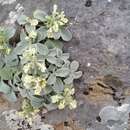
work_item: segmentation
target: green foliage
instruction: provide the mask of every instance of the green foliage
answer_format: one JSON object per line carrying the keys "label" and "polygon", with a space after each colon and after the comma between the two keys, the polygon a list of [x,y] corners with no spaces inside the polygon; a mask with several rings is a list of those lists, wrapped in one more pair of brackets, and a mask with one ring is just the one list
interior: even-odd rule
{"label": "green foliage", "polygon": [[15,102],[17,99],[15,94],[13,90],[10,86],[6,84],[2,81],[0,83],[0,92],[4,93],[8,100],[11,101]]}
{"label": "green foliage", "polygon": [[[33,13],[33,17],[31,18],[28,17],[24,15],[21,15],[18,19],[18,23],[21,25],[25,25],[26,30],[30,38],[34,38],[37,42],[39,42],[48,38],[54,39],[57,40],[61,38],[65,41],[70,41],[72,39],[72,35],[70,31],[67,28],[68,20],[65,15],[63,11],[59,12],[57,10],[57,5],[54,5],[52,13],[49,15],[47,14],[43,11],[38,9]],[[41,23],[39,27],[38,23]],[[37,34],[37,39],[36,36],[36,32]],[[33,36],[31,35],[32,33],[33,35]]]}
{"label": "green foliage", "polygon": [[[81,71],[78,71],[79,65],[78,61],[69,61],[69,53],[64,53],[62,49],[63,47],[62,40],[67,41],[71,40],[72,36],[71,32],[67,28],[68,19],[65,16],[64,12],[58,12],[55,4],[53,9],[52,14],[49,15],[44,12],[40,10],[36,10],[31,18],[24,15],[22,15],[18,18],[18,22],[22,27],[20,36],[20,40],[15,47],[12,47],[10,54],[3,57],[1,57],[0,70],[0,78],[1,80],[0,91],[4,93],[10,99],[16,102],[15,90],[26,100],[24,100],[21,114],[28,118],[28,114],[32,116],[34,111],[40,108],[44,107],[50,110],[57,107],[61,109],[65,107],[69,107],[70,109],[74,109],[77,103],[73,96],[74,94],[73,84],[73,80],[81,77],[82,73]],[[5,33],[0,34],[0,45],[4,46],[7,50],[6,44],[9,44],[9,39],[14,35],[14,31],[12,28],[11,32],[9,29],[3,32]],[[5,84],[4,80],[5,81],[11,84]]]}
{"label": "green foliage", "polygon": [[11,27],[2,27],[1,25],[0,30],[0,53],[5,54],[3,55],[8,54],[9,54],[11,50],[10,46],[9,45],[9,39],[13,37],[15,33],[15,29]]}

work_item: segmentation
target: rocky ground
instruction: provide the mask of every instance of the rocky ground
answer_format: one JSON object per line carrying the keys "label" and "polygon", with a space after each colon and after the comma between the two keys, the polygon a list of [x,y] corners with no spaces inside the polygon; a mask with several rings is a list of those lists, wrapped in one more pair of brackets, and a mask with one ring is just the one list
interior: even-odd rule
{"label": "rocky ground", "polygon": [[[55,124],[56,130],[107,130],[107,128],[101,125],[98,115],[101,108],[105,106],[110,104],[117,105],[123,103],[130,94],[130,50],[129,52],[130,46],[130,0],[112,0],[109,2],[106,0],[91,0],[91,2],[87,2],[87,0],[17,0],[10,4],[4,5],[0,4],[0,20],[1,24],[9,22],[14,15],[9,16],[11,10],[14,14],[18,8],[15,9],[16,5],[20,4],[20,6],[23,6],[25,13],[31,15],[33,10],[39,8],[44,10],[50,12],[54,3],[58,4],[60,8],[64,10],[66,15],[70,18],[71,23],[70,28],[73,33],[73,38],[69,43],[65,43],[64,51],[70,52],[72,59],[77,59],[80,63],[80,68],[83,72],[83,75],[81,79],[75,82],[76,90],[76,97],[78,101],[79,105],[77,109],[73,111],[66,110],[60,111],[56,110],[44,115],[43,116],[44,121],[51,124]],[[6,109],[11,109],[12,107],[6,101],[1,98],[0,101],[0,110],[1,112]],[[10,130],[5,126],[7,126],[3,120],[3,118],[0,118],[0,130]],[[17,106],[15,104],[13,107]]]}

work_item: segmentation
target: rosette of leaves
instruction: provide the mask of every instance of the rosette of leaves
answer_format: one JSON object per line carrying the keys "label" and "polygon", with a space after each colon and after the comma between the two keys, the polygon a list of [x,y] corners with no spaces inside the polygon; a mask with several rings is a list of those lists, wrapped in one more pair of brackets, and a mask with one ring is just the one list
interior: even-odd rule
{"label": "rosette of leaves", "polygon": [[111,130],[127,130],[128,128],[128,124],[130,109],[130,105],[128,104],[122,104],[122,106],[117,107],[111,106],[107,106],[102,109],[99,114],[99,115],[101,119],[101,123],[105,125]]}
{"label": "rosette of leaves", "polygon": [[[57,10],[57,5],[54,5],[53,9],[52,14],[48,15],[48,14],[41,10],[36,10],[33,14],[33,18],[30,18],[25,15],[20,16],[17,21],[20,25],[24,25],[27,31],[29,32],[31,28],[31,30],[32,30],[36,29],[37,35],[37,40],[38,42],[44,40],[48,38],[51,38],[57,40],[61,38],[65,41],[70,41],[72,39],[72,35],[70,31],[67,28],[68,19],[66,18],[64,13],[63,11],[59,12]],[[37,30],[36,28],[37,26]]]}

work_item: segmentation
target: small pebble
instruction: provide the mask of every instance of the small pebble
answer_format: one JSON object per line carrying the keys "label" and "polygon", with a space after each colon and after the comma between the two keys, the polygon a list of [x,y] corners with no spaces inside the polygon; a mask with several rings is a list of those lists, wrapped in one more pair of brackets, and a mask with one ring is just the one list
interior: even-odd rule
{"label": "small pebble", "polygon": [[91,65],[91,63],[87,63],[87,67],[90,67]]}
{"label": "small pebble", "polygon": [[110,0],[108,0],[108,2],[113,2]]}

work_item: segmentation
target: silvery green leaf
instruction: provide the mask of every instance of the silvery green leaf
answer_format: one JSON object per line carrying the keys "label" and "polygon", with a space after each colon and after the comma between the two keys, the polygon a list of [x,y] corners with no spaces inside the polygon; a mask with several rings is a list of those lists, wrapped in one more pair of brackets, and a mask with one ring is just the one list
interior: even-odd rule
{"label": "silvery green leaf", "polygon": [[33,31],[35,31],[35,26],[32,26],[28,24],[26,24],[25,27],[26,31],[29,33]]}
{"label": "silvery green leaf", "polygon": [[99,115],[101,119],[102,122],[104,123],[108,121],[108,120],[112,120],[117,121],[120,119],[120,115],[116,108],[113,106],[108,106],[104,107],[100,112]]}
{"label": "silvery green leaf", "polygon": [[57,54],[56,49],[50,49],[49,52],[48,56],[50,56],[55,57]]}
{"label": "silvery green leaf", "polygon": [[49,51],[46,45],[40,44],[41,43],[36,43],[36,47],[39,54],[43,55],[47,55],[49,52]]}
{"label": "silvery green leaf", "polygon": [[58,93],[63,91],[64,89],[64,85],[61,79],[59,78],[57,78],[55,83],[54,84],[53,88],[54,90],[54,91],[58,92]]}
{"label": "silvery green leaf", "polygon": [[50,86],[51,85],[55,83],[56,81],[56,76],[53,74],[51,74],[48,79],[47,82]]}
{"label": "silvery green leaf", "polygon": [[74,72],[73,74],[73,78],[76,79],[80,78],[82,75],[82,71],[77,71],[79,72]]}
{"label": "silvery green leaf", "polygon": [[74,77],[70,76],[68,77],[64,80],[65,84],[69,84],[73,83],[73,78]]}
{"label": "silvery green leaf", "polygon": [[52,49],[56,47],[57,48],[58,48],[62,49],[63,47],[63,43],[57,40],[47,40],[45,43],[46,46],[50,49]]}
{"label": "silvery green leaf", "polygon": [[65,62],[68,60],[70,55],[68,54],[70,53],[63,53],[61,57],[60,58]]}
{"label": "silvery green leaf", "polygon": [[72,71],[74,72],[78,70],[79,66],[79,62],[75,61],[72,61],[72,63],[70,65],[71,72]]}
{"label": "silvery green leaf", "polygon": [[8,38],[9,39],[13,37],[15,33],[16,29],[15,31],[15,28],[10,26],[11,27],[5,27],[5,31],[6,35]]}
{"label": "silvery green leaf", "polygon": [[24,41],[27,36],[24,30],[21,30],[20,36],[20,40],[23,41]]}
{"label": "silvery green leaf", "polygon": [[14,79],[13,78],[13,74],[15,71],[15,70],[9,67],[5,67],[1,69],[0,70],[0,75],[1,79],[6,80]]}
{"label": "silvery green leaf", "polygon": [[68,68],[70,67],[70,63],[72,63],[68,60],[65,60],[67,61],[63,61],[65,62],[63,66],[63,67]]}
{"label": "silvery green leaf", "polygon": [[56,47],[56,52],[58,57],[62,56],[62,52],[63,53],[61,49],[57,48]]}
{"label": "silvery green leaf", "polygon": [[17,98],[13,90],[11,89],[9,93],[5,95],[8,100],[14,102],[18,101],[17,100]]}
{"label": "silvery green leaf", "polygon": [[46,15],[47,15],[44,11],[37,9],[33,14],[34,18],[35,18],[43,22],[44,21],[46,20]]}
{"label": "silvery green leaf", "polygon": [[[44,105],[47,109],[49,111],[56,110],[57,106],[58,105],[54,104],[50,103],[51,104],[44,104]],[[44,129],[43,128],[43,130],[44,130]]]}
{"label": "silvery green leaf", "polygon": [[57,61],[55,65],[58,67],[62,67],[63,63],[63,61],[59,58],[57,58]]}
{"label": "silvery green leaf", "polygon": [[54,65],[50,64],[48,70],[52,72],[54,72],[56,68]]}
{"label": "silvery green leaf", "polygon": [[23,25],[27,23],[27,18],[29,18],[25,15],[22,15],[18,17],[17,22],[21,25]]}
{"label": "silvery green leaf", "polygon": [[65,29],[62,29],[61,32],[61,36],[64,41],[70,41],[72,38],[72,34],[69,30]]}
{"label": "silvery green leaf", "polygon": [[3,94],[8,94],[11,90],[11,88],[6,84],[2,81],[0,83],[0,92],[5,93]]}
{"label": "silvery green leaf", "polygon": [[42,41],[43,40],[47,37],[47,30],[43,27],[39,27],[41,28],[37,29],[38,38],[38,42]]}
{"label": "silvery green leaf", "polygon": [[54,35],[54,39],[57,40],[60,38],[61,34],[60,32],[55,32]]}
{"label": "silvery green leaf", "polygon": [[8,55],[10,56],[5,58],[5,62],[7,67],[12,67],[17,66],[19,61],[17,57],[11,57],[11,55]]}
{"label": "silvery green leaf", "polygon": [[15,94],[11,87],[10,87],[2,81],[0,83],[0,92],[4,93],[6,97],[9,101],[13,101],[13,102],[17,101],[16,95]]}
{"label": "silvery green leaf", "polygon": [[44,104],[44,99],[41,97],[35,96],[31,96],[30,101],[31,99],[31,105],[35,108],[39,108],[43,106]]}
{"label": "silvery green leaf", "polygon": [[13,50],[11,54],[11,57],[17,58],[17,55],[19,55],[23,54],[23,50],[24,52],[29,46],[30,45],[26,42],[24,41],[20,41],[22,42],[19,42],[15,48]]}
{"label": "silvery green leaf", "polygon": [[67,68],[63,68],[59,69],[55,72],[56,76],[60,77],[64,77],[68,76],[69,72],[69,69]]}
{"label": "silvery green leaf", "polygon": [[56,64],[57,62],[57,61],[56,57],[50,56],[48,56],[47,59],[48,62],[52,64]]}
{"label": "silvery green leaf", "polygon": [[47,85],[44,89],[42,94],[45,95],[46,95],[52,92],[53,91],[52,86]]}

